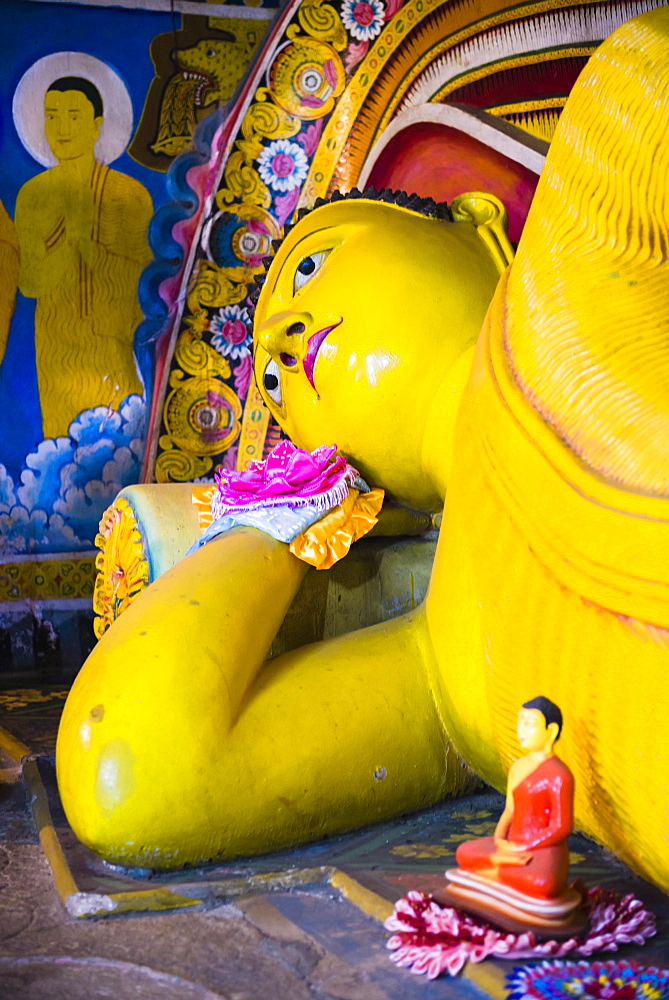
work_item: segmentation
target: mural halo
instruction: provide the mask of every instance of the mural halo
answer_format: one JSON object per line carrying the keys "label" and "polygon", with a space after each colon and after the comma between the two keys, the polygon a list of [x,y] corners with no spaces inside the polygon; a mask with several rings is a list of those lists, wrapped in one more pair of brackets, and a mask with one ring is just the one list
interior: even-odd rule
{"label": "mural halo", "polygon": [[126,86],[116,71],[103,61],[87,53],[64,51],[48,55],[36,61],[23,75],[16,89],[13,100],[13,120],[21,142],[30,155],[44,167],[55,166],[58,161],[49,148],[44,132],[44,97],[50,85],[57,79],[67,76],[78,76],[88,80],[98,88],[103,102],[103,121],[95,148],[95,159],[105,165],[114,161],[123,153],[130,139],[133,123],[132,103]]}

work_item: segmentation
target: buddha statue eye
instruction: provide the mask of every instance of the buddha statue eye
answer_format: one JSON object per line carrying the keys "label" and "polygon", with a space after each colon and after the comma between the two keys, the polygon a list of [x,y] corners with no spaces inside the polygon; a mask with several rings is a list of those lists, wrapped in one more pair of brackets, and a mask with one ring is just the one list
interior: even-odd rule
{"label": "buddha statue eye", "polygon": [[294,294],[304,286],[320,269],[331,251],[330,250],[317,252],[302,259],[297,266],[294,278]]}
{"label": "buddha statue eye", "polygon": [[263,385],[268,395],[277,405],[281,406],[283,401],[281,389],[280,372],[278,365],[275,360],[270,360],[263,374]]}

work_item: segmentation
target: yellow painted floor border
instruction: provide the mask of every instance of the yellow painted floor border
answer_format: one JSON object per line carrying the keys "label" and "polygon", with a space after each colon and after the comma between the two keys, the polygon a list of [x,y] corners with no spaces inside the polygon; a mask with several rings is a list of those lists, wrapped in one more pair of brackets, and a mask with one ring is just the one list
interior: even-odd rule
{"label": "yellow painted floor border", "polygon": [[22,742],[5,729],[0,726],[0,750],[13,760],[17,766],[20,766],[23,758],[31,756],[31,750]]}
{"label": "yellow painted floor border", "polygon": [[217,882],[194,882],[180,885],[179,892],[163,887],[148,890],[128,891],[107,894],[82,891],[78,888],[63,851],[53,824],[46,790],[41,778],[35,757],[27,746],[0,726],[0,750],[20,768],[28,790],[32,814],[42,849],[50,867],[55,887],[64,906],[70,915],[77,918],[104,916],[123,912],[158,911],[194,906],[219,897],[229,898],[249,893],[258,893],[282,890],[319,881],[329,881],[335,869],[330,866],[267,873]]}
{"label": "yellow painted floor border", "polygon": [[54,883],[63,904],[70,915],[76,918],[96,917],[127,912],[162,911],[198,905],[219,898],[229,898],[244,894],[277,891],[328,879],[334,870],[329,867],[298,869],[285,872],[268,873],[216,882],[197,882],[181,884],[178,892],[163,886],[148,890],[126,891],[107,894],[81,891],[76,885],[52,822],[45,789],[35,761],[29,759],[22,768],[30,796],[33,816],[42,848],[51,869]]}

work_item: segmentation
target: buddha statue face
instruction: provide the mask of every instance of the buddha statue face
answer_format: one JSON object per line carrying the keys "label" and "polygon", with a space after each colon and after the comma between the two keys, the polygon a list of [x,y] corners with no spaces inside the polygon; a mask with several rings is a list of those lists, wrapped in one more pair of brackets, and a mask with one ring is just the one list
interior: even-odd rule
{"label": "buddha statue face", "polygon": [[544,752],[549,753],[552,749],[558,734],[558,726],[555,722],[547,724],[545,717],[539,709],[533,709],[521,708],[518,715],[517,734],[521,746],[526,753],[539,753]]}
{"label": "buddha statue face", "polygon": [[100,131],[103,117],[96,117],[92,103],[85,94],[77,90],[60,91],[50,90],[45,94],[45,136],[52,152],[59,162],[76,159],[85,154],[92,154]]}
{"label": "buddha statue face", "polygon": [[383,486],[402,502],[421,508],[439,505],[423,472],[421,451],[429,407],[442,380],[467,347],[475,342],[500,272],[472,223],[435,220],[395,205],[362,199],[330,203],[311,212],[290,231],[272,262],[255,311],[255,378],[265,401],[280,425],[297,445],[310,450],[321,444],[336,444],[372,485]]}

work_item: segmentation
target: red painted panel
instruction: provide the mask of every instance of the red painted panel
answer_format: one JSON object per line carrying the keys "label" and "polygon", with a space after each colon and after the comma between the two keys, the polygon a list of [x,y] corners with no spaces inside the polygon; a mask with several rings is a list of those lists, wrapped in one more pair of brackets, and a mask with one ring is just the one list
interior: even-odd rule
{"label": "red painted panel", "polygon": [[534,172],[502,155],[479,141],[457,130],[439,123],[424,122],[410,125],[391,140],[382,152],[373,168],[367,185],[379,188],[385,187],[431,197],[436,200],[450,202],[456,195],[469,191],[488,191],[498,196],[506,205],[509,216],[509,236],[512,241],[518,241],[532,199],[538,178]]}

